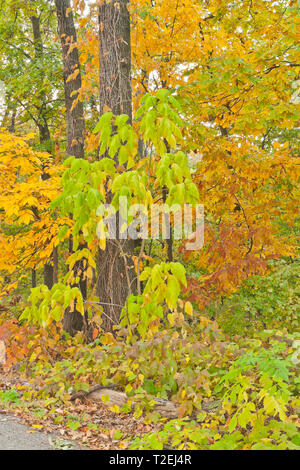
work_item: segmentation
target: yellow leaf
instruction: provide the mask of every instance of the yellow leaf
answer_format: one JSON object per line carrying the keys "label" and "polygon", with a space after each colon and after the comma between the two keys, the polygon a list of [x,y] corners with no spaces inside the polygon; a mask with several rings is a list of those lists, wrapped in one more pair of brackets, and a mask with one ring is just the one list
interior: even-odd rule
{"label": "yellow leaf", "polygon": [[191,303],[192,302],[187,301],[185,304],[185,311],[189,316],[193,316],[193,307]]}
{"label": "yellow leaf", "polygon": [[103,108],[103,113],[109,112],[113,111],[112,110],[109,106],[105,104]]}
{"label": "yellow leaf", "polygon": [[114,405],[110,407],[110,410],[115,413],[120,413],[120,409],[118,405],[114,404]]}
{"label": "yellow leaf", "polygon": [[102,248],[100,249],[104,251],[106,247],[106,239],[104,238],[105,239],[100,239],[99,242],[99,247]]}

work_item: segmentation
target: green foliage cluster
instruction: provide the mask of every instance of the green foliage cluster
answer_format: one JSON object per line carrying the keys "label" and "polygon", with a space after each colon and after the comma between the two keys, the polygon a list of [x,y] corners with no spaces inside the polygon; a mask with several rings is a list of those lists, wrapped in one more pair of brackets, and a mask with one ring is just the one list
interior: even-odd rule
{"label": "green foliage cluster", "polygon": [[78,287],[73,287],[59,283],[56,283],[50,291],[47,286],[41,285],[35,288],[31,289],[31,293],[29,297],[30,307],[26,307],[19,318],[20,321],[24,320],[44,327],[48,326],[54,321],[59,322],[62,320],[64,311],[71,305],[75,306],[75,301],[77,310],[84,316],[84,309],[82,296]]}
{"label": "green foliage cluster", "polygon": [[227,334],[242,334],[246,331],[258,329],[273,328],[285,328],[290,332],[299,331],[300,319],[300,293],[299,286],[300,264],[299,260],[283,260],[271,263],[272,270],[269,275],[263,276],[254,276],[248,279],[243,285],[238,292],[225,299],[221,305],[219,302],[211,304],[207,311],[210,316],[215,318]]}

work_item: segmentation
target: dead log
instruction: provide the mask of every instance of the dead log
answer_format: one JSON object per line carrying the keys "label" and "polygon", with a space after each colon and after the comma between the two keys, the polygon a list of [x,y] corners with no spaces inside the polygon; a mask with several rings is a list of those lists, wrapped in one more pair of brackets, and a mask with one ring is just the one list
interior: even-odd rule
{"label": "dead log", "polygon": [[[71,401],[74,401],[76,399],[82,399],[92,401],[90,402],[100,403],[110,407],[114,405],[121,407],[128,402],[128,398],[125,393],[114,390],[114,386],[105,387],[100,385],[90,388],[89,392],[80,391],[76,393],[71,397]],[[163,417],[170,419],[174,419],[178,418],[178,408],[173,402],[159,398],[153,398],[154,404],[153,410],[159,413]],[[132,402],[131,405],[133,412],[135,407],[136,402]]]}

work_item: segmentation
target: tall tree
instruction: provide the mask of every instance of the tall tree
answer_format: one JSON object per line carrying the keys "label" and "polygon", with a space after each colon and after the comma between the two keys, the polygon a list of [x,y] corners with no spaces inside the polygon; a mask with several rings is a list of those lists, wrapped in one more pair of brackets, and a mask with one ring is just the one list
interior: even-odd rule
{"label": "tall tree", "polygon": [[[77,46],[77,36],[74,22],[74,18],[71,9],[70,0],[55,0],[58,25],[58,30],[61,40],[63,63],[63,73],[66,111],[67,137],[67,153],[78,158],[84,158],[84,136],[85,130],[84,111],[82,102],[76,99],[82,84],[81,79],[79,56]],[[68,308],[65,313],[63,324],[66,331],[72,334],[82,330],[84,324],[82,314],[75,308],[72,312]],[[86,282],[83,278],[84,269],[83,267],[84,259],[75,264],[73,273],[74,279],[79,278],[78,284],[73,284],[80,288],[83,298],[86,299],[87,293],[87,287]]]}
{"label": "tall tree", "polygon": [[[99,32],[100,92],[100,115],[109,109],[116,115],[125,114],[129,116],[129,122],[132,122],[132,99],[131,76],[131,39],[130,16],[128,8],[129,0],[118,0],[120,1],[102,2],[99,8]],[[105,251],[99,250],[97,259],[98,275],[96,291],[105,314],[103,327],[108,330],[112,328],[113,324],[119,321],[121,309],[131,291],[133,282],[132,256],[134,251],[134,242],[129,240],[108,240]]]}
{"label": "tall tree", "polygon": [[[37,125],[39,129],[40,139],[41,146],[51,154],[51,140],[47,117],[47,105],[46,94],[42,87],[40,93],[38,97],[40,101],[40,108],[38,117],[37,121]],[[36,62],[42,62],[44,58],[43,55],[44,50],[40,22],[40,17],[36,10],[30,18],[32,26],[33,38],[34,41],[35,59]],[[40,77],[43,79],[43,76]]]}
{"label": "tall tree", "polygon": [[[40,102],[40,109],[36,123],[38,127],[41,147],[45,150],[51,153],[52,148],[50,132],[48,124],[47,115],[47,99],[46,94],[42,87],[40,93],[38,97]],[[35,57],[35,61],[42,63],[43,59],[43,43],[40,24],[40,17],[35,10],[34,13],[30,18],[32,26],[34,45]],[[49,262],[45,264],[44,269],[44,282],[50,290],[54,283],[54,269],[53,264]],[[48,179],[49,176],[46,171],[42,176],[43,179]]]}

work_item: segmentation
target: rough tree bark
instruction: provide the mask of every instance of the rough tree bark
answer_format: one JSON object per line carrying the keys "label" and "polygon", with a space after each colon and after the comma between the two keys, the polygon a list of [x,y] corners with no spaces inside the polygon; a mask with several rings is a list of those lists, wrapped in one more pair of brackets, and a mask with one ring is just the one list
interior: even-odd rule
{"label": "rough tree bark", "polygon": [[[76,46],[70,50],[70,45],[77,44],[77,36],[72,12],[70,9],[70,0],[55,0],[59,35],[61,39],[61,43],[63,63],[64,68],[63,72],[65,101],[67,117],[67,153],[78,158],[84,158],[84,136],[85,130],[84,111],[82,102],[80,100],[74,107],[74,102],[77,97],[77,93],[82,86],[78,50]],[[63,324],[64,330],[73,335],[78,331],[82,330],[84,326],[84,321],[82,315],[76,309],[72,313],[68,308],[64,316]],[[83,272],[83,260],[75,264],[74,269],[74,277],[80,277],[79,285],[75,285],[80,288],[84,301],[87,296],[87,288],[86,281],[82,280]],[[68,78],[74,73],[72,80]]]}
{"label": "rough tree bark", "polygon": [[[130,18],[128,7],[128,0],[113,0],[108,3],[101,1],[99,8],[99,48],[100,70],[100,115],[110,108],[115,115],[127,114],[132,123],[132,99],[131,76],[131,51]],[[96,291],[104,312],[102,327],[107,331],[112,330],[113,324],[118,324],[122,307],[131,291],[134,290],[134,272],[132,258],[135,243],[130,240],[107,240],[105,251],[99,250],[97,258],[97,280]],[[106,201],[110,203],[110,194]]]}
{"label": "rough tree bark", "polygon": [[109,3],[103,1],[99,8],[99,48],[100,70],[100,116],[105,110],[105,106],[111,107],[112,112],[117,115],[122,114],[127,114],[132,122],[132,98],[131,75],[131,48],[130,17],[128,9],[129,0],[123,0],[117,1],[113,0]]}
{"label": "rough tree bark", "polygon": [[[64,69],[63,73],[66,109],[67,115],[67,153],[78,158],[84,158],[84,140],[85,126],[83,104],[80,100],[73,108],[74,101],[76,100],[78,91],[82,86],[78,51],[77,47],[73,48],[69,53],[71,44],[77,43],[77,36],[72,11],[70,11],[70,0],[55,0],[58,25],[58,30],[61,41],[63,64]],[[70,76],[75,73],[74,79],[68,80]]]}

